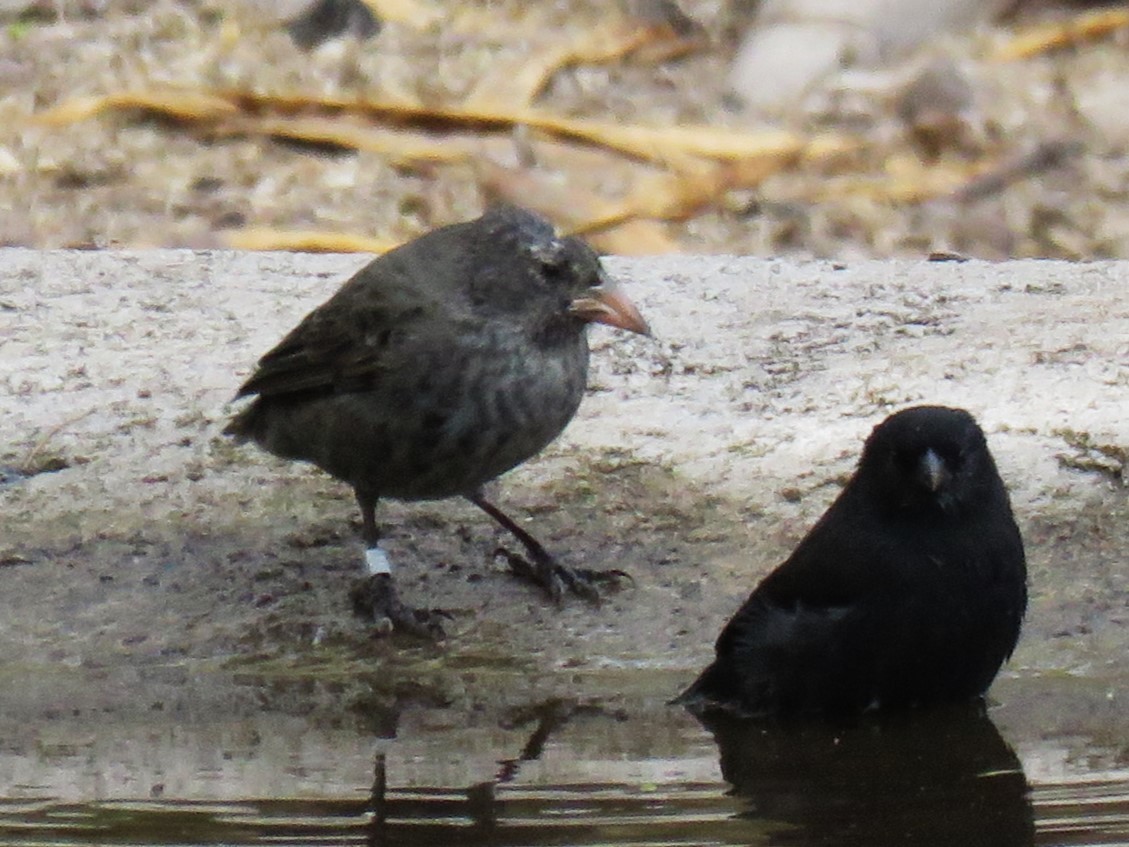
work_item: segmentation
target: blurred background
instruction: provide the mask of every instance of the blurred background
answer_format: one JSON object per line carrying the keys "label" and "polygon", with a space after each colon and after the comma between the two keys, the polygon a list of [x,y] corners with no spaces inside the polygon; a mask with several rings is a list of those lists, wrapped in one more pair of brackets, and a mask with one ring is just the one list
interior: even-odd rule
{"label": "blurred background", "polygon": [[0,244],[36,247],[235,247],[255,249],[381,250],[442,224],[472,217],[491,201],[528,205],[611,253],[717,252],[835,258],[922,256],[1100,258],[1129,256],[1129,52],[1129,5],[1056,0],[385,0],[0,0]]}

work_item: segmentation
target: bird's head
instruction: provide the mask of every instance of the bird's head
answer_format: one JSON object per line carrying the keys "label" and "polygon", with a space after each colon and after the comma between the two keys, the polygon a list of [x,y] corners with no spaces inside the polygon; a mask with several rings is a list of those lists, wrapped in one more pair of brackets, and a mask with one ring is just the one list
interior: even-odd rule
{"label": "bird's head", "polygon": [[648,324],[617,283],[607,274],[595,252],[581,238],[556,236],[550,223],[532,213],[516,207],[500,207],[489,212],[482,218],[494,235],[501,253],[518,264],[512,270],[504,267],[491,281],[489,295],[491,308],[523,315],[534,330],[549,335],[574,336],[588,323],[600,323],[645,335],[651,334]]}
{"label": "bird's head", "polygon": [[543,277],[549,286],[557,289],[558,309],[560,313],[583,323],[599,323],[645,335],[651,335],[648,324],[617,282],[607,274],[596,254],[584,241],[574,237],[556,238],[534,251],[534,257],[540,265]]}
{"label": "bird's head", "polygon": [[901,411],[889,417],[875,428],[867,440],[859,466],[858,478],[884,506],[896,511],[913,514],[956,514],[981,504],[984,488],[993,486],[998,477],[982,431],[972,416],[965,410],[938,406],[920,406]]}

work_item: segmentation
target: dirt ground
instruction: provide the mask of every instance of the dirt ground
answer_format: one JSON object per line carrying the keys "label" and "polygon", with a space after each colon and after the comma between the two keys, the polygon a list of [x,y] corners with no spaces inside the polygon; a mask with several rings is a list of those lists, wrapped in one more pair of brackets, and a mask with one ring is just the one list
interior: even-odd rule
{"label": "dirt ground", "polygon": [[101,252],[5,250],[0,255],[1,382],[8,398],[0,423],[0,461],[9,475],[1,490],[0,578],[5,586],[0,648],[10,674],[104,673],[106,689],[84,683],[82,697],[130,697],[121,675],[221,670],[286,678],[381,678],[389,697],[425,702],[491,672],[553,678],[552,686],[621,689],[630,669],[672,695],[708,658],[715,633],[762,573],[781,559],[828,503],[853,467],[863,436],[891,409],[922,401],[966,406],[980,418],[1014,499],[1030,554],[1032,605],[1013,673],[1079,673],[1121,681],[1128,634],[1125,388],[1129,370],[1126,266],[1119,263],[800,263],[705,257],[608,261],[653,324],[656,340],[596,333],[590,395],[560,441],[498,484],[498,499],[570,565],[627,569],[636,581],[595,609],[574,600],[557,609],[507,575],[491,553],[505,538],[474,508],[458,502],[381,505],[406,600],[452,611],[451,638],[440,647],[377,639],[348,612],[347,592],[361,565],[355,508],[345,487],[310,469],[276,460],[219,436],[239,376],[306,310],[322,300],[364,257],[181,251]]}
{"label": "dirt ground", "polygon": [[[187,125],[113,112],[60,127],[29,123],[29,118],[71,99],[171,86],[194,91],[225,89],[402,99],[417,103],[462,105],[494,79],[500,86],[552,49],[620,22],[626,4],[587,2],[435,3],[441,17],[424,29],[391,21],[368,43],[335,42],[307,54],[291,43],[279,20],[301,4],[105,0],[98,3],[41,3],[41,14],[0,18],[0,243],[25,246],[223,246],[229,234],[261,227],[346,233],[400,241],[443,223],[474,216],[492,196],[539,202],[563,225],[574,224],[585,201],[653,200],[662,170],[614,153],[507,129],[478,135],[483,145],[469,161],[404,163],[374,152],[330,151],[255,136],[213,138]],[[831,91],[810,98],[784,124],[810,138],[836,132],[858,141],[850,155],[773,169],[762,182],[722,182],[695,213],[678,222],[646,221],[613,242],[615,253],[662,251],[849,259],[923,255],[932,250],[955,250],[974,257],[1112,258],[1129,256],[1126,79],[1129,60],[1123,32],[1019,61],[994,58],[1024,26],[1078,12],[1075,4],[1019,3],[1022,13],[977,33],[938,39],[904,66],[852,75]],[[566,67],[551,76],[532,104],[550,114],[657,127],[687,124],[760,130],[766,123],[731,108],[725,92],[726,69],[751,4],[685,0],[681,8],[704,32],[704,48],[659,64],[635,59]],[[912,117],[918,71],[937,61],[952,68],[968,97],[932,135]]]}
{"label": "dirt ground", "polygon": [[[407,598],[452,611],[452,638],[442,647],[377,640],[348,613],[346,595],[359,563],[355,507],[342,485],[218,438],[232,392],[257,357],[365,258],[178,250],[67,253],[0,249],[0,656],[0,711],[9,727],[69,718],[78,736],[96,712],[133,727],[257,711],[367,722],[384,734],[401,703],[456,706],[415,716],[424,729],[537,696],[617,696],[637,688],[658,707],[708,659],[717,630],[762,573],[780,560],[837,492],[868,429],[893,408],[920,401],[962,404],[980,417],[1014,499],[1030,553],[1032,605],[1021,646],[1000,685],[1083,676],[1104,692],[1125,691],[1129,526],[1126,492],[1129,273],[1122,264],[865,262],[952,249],[974,257],[1125,258],[1129,253],[1126,79],[1129,59],[1120,36],[1033,59],[1004,63],[984,58],[1019,25],[1014,23],[935,46],[966,72],[976,98],[937,165],[966,175],[1018,162],[1017,178],[983,194],[895,200],[902,164],[921,160],[918,142],[896,115],[906,76],[895,74],[818,101],[791,123],[801,132],[852,131],[867,141],[852,159],[778,172],[755,188],[725,190],[690,220],[653,225],[677,252],[784,257],[773,261],[697,255],[647,260],[609,259],[656,328],[657,341],[595,334],[591,395],[561,441],[498,484],[498,498],[571,565],[627,569],[636,581],[595,610],[575,601],[556,610],[509,577],[491,554],[503,539],[475,509],[455,502],[381,507]],[[480,163],[397,165],[372,152],[330,152],[253,137],[210,139],[174,123],[115,113],[52,129],[27,119],[66,100],[162,84],[346,93],[399,92],[432,102],[459,102],[496,62],[517,60],[557,33],[585,29],[606,3],[493,3],[499,25],[477,36],[389,24],[373,42],[300,52],[261,5],[107,0],[0,25],[0,243],[17,247],[213,247],[243,228],[319,229],[399,240],[477,213],[493,191]],[[738,29],[729,3],[684,2],[715,47],[672,62],[586,65],[558,72],[536,103],[562,114],[655,124],[750,125],[724,102],[723,75]],[[616,157],[507,131],[488,138],[489,160],[614,201],[654,171]],[[1055,710],[1030,697],[1033,728]],[[1064,152],[1032,169],[1038,150]],[[537,22],[535,38],[511,21]]]}

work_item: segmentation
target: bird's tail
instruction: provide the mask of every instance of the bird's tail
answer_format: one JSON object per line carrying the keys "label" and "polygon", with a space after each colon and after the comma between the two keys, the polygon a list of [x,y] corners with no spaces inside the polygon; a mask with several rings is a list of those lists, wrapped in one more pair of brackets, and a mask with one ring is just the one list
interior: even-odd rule
{"label": "bird's tail", "polygon": [[693,712],[701,712],[716,709],[728,710],[740,699],[734,675],[718,663],[714,662],[702,672],[694,682],[670,703],[677,705],[681,705]]}
{"label": "bird's tail", "polygon": [[263,424],[260,401],[257,397],[249,406],[234,416],[222,431],[224,435],[232,436],[240,443],[260,440],[260,435]]}

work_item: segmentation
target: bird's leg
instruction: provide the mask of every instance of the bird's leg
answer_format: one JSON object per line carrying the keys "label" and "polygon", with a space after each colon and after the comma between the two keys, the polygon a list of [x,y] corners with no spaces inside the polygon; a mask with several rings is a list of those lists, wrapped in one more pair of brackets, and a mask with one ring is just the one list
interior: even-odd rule
{"label": "bird's leg", "polygon": [[380,537],[375,517],[377,498],[357,491],[356,495],[362,517],[362,538],[366,546],[365,557],[366,577],[356,583],[350,591],[350,597],[356,614],[372,621],[383,634],[398,631],[432,640],[444,637],[442,619],[449,616],[439,610],[418,610],[405,606],[400,600],[394,584],[390,559],[379,545]]}
{"label": "bird's leg", "polygon": [[565,589],[597,605],[601,597],[597,587],[600,583],[616,583],[631,577],[622,570],[598,571],[586,569],[570,569],[556,562],[540,543],[499,509],[487,500],[480,490],[466,496],[468,500],[481,509],[517,539],[525,549],[528,559],[501,547],[497,552],[506,558],[513,572],[521,578],[531,581],[543,589],[554,603],[560,603]]}

